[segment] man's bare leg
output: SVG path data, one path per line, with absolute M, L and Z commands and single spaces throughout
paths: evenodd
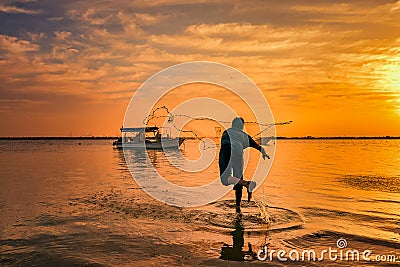
M 244 186 L 247 188 L 249 187 L 251 181 L 248 181 L 241 179 L 238 178 L 233 176 L 229 176 L 228 179 L 228 183 L 230 184 L 234 184 L 234 185 L 236 184 Z
M 235 197 L 236 211 L 237 213 L 241 213 L 241 203 L 243 187 L 241 186 L 234 188 L 235 192 Z
M 249 203 L 252 197 L 252 192 L 256 185 L 257 184 L 253 181 L 247 181 L 233 176 L 229 176 L 228 179 L 228 183 L 231 184 L 239 185 L 243 186 L 247 188 L 248 198 Z M 239 213 L 241 212 L 240 205 L 239 206 L 236 200 L 236 212 Z M 236 198 L 237 200 L 240 194 L 240 200 L 241 198 L 241 192 L 238 192 L 237 189 L 235 193 Z

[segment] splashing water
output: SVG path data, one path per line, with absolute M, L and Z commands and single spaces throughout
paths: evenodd
M 268 206 L 267 201 L 265 197 L 264 190 L 264 186 L 263 189 L 262 196 L 260 200 L 254 199 L 254 201 L 258 207 L 259 213 L 258 215 L 262 222 L 263 222 L 268 225 L 271 225 L 271 218 L 266 209 Z

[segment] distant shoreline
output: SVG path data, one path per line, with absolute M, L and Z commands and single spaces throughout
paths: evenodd
M 0 140 L 101 140 L 116 139 L 119 137 L 109 136 L 89 136 L 91 137 L 81 136 L 63 137 L 62 135 L 61 137 L 55 136 L 46 136 L 32 137 L 26 136 L 28 137 L 0 137 Z
M 290 139 L 295 140 L 299 139 L 304 140 L 302 139 L 308 140 L 312 140 L 317 139 L 315 140 L 326 139 L 339 139 L 337 140 L 346 139 L 400 139 L 400 136 L 342 136 L 324 137 L 318 137 L 308 136 L 306 137 L 276 137 L 276 139 L 284 140 L 286 139 Z
M 71 136 L 73 137 L 65 136 L 46 136 L 32 137 L 26 136 L 28 137 L 0 137 L 0 140 L 113 140 L 118 138 L 120 136 Z M 287 137 L 279 136 L 275 138 L 278 140 L 344 140 L 348 139 L 353 140 L 381 139 L 400 139 L 400 136 L 344 136 L 322 137 L 315 137 L 311 136 L 301 137 Z M 185 139 L 196 139 L 191 137 L 185 137 Z M 203 137 L 206 138 L 208 137 Z

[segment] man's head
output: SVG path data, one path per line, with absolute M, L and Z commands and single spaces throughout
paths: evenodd
M 232 124 L 232 128 L 237 128 L 235 129 L 243 130 L 244 126 L 244 119 L 240 117 L 235 117 L 237 118 L 233 119 Z

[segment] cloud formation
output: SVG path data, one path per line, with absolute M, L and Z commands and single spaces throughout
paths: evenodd
M 0 98 L 2 105 L 0 112 L 0 121 L 8 122 L 13 115 L 22 123 L 28 119 L 23 109 L 48 115 L 50 121 L 59 121 L 64 117 L 76 118 L 86 114 L 87 120 L 98 120 L 90 116 L 105 105 L 113 115 L 103 124 L 95 125 L 91 132 L 102 134 L 115 134 L 120 125 L 126 105 L 137 87 L 154 73 L 170 65 L 195 60 L 210 60 L 230 65 L 244 72 L 258 84 L 269 100 L 278 120 L 291 119 L 301 121 L 283 134 L 296 135 L 332 135 L 343 133 L 342 129 L 348 129 L 350 134 L 399 134 L 390 127 L 379 129 L 364 127 L 368 122 L 367 117 L 374 113 L 395 119 L 400 113 L 398 106 L 400 98 L 399 71 L 400 23 L 398 19 L 400 11 L 400 1 L 325 1 L 316 3 L 308 0 L 296 1 L 157 1 L 44 1 L 7 1 L 0 4 L 1 31 L 0 36 Z M 71 126 L 61 126 L 57 128 L 48 126 L 49 131 L 43 130 L 44 135 L 64 134 L 71 131 L 78 135 L 87 132 L 83 123 L 75 123 Z M 334 116 L 347 116 L 350 111 L 354 111 L 348 125 L 336 125 L 334 121 L 323 131 L 313 122 Z M 33 134 L 16 128 L 0 135 L 28 135 Z M 43 119 L 38 116 L 34 119 L 43 125 Z M 355 120 L 363 127 L 351 126 Z M 67 100 L 61 105 L 54 105 L 62 99 Z M 323 115 L 311 118 L 316 111 Z
M 23 14 L 36 15 L 40 13 L 39 11 L 35 10 L 28 9 L 14 5 L 11 1 L 3 1 L 3 3 L 0 3 L 0 12 L 15 14 Z M 27 2 L 34 2 L 32 1 L 24 1 Z M 23 1 L 19 2 L 21 3 L 22 2 L 23 4 Z

